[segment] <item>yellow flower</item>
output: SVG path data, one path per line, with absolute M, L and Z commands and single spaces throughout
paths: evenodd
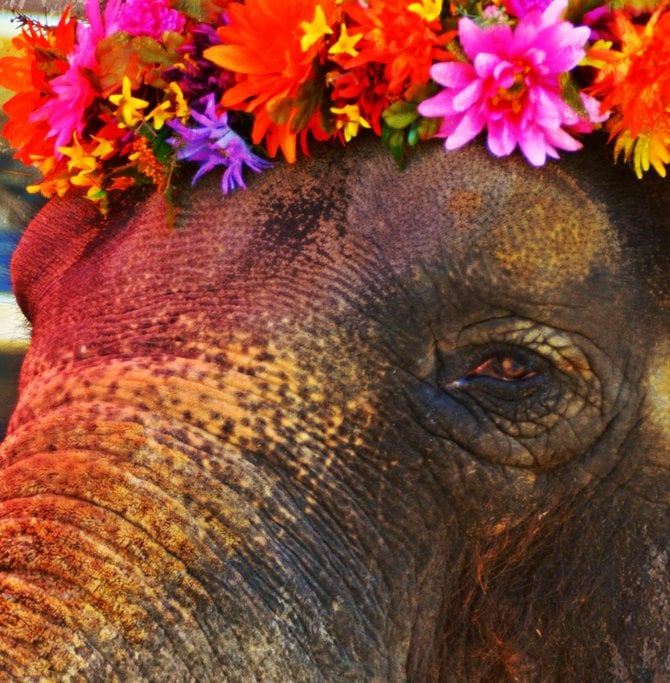
M 623 130 L 616 138 L 614 153 L 616 158 L 622 153 L 626 162 L 632 160 L 634 169 L 637 176 L 640 180 L 646 171 L 652 166 L 660 177 L 666 177 L 665 165 L 670 163 L 670 135 L 655 131 L 648 133 L 641 133 L 634 138 L 628 130 Z
M 162 129 L 166 121 L 170 120 L 175 118 L 175 114 L 172 110 L 172 104 L 168 99 L 158 105 L 147 115 L 146 120 L 148 121 L 153 119 L 153 124 L 156 131 Z
M 86 198 L 98 204 L 98 209 L 102 215 L 106 215 L 109 209 L 108 198 L 108 193 L 96 182 L 92 182 L 86 194 Z
M 301 39 L 301 48 L 303 52 L 307 52 L 316 42 L 326 35 L 333 33 L 333 30 L 328 26 L 324 11 L 321 5 L 317 5 L 315 9 L 315 18 L 311 23 L 306 21 L 301 22 L 300 26 L 304 32 L 304 36 Z
M 86 150 L 82 146 L 75 133 L 73 137 L 74 146 L 68 147 L 64 146 L 58 148 L 58 152 L 70 158 L 67 164 L 68 170 L 78 170 L 82 173 L 90 173 L 96 169 L 98 165 L 96 158 Z
M 121 115 L 121 120 L 126 127 L 130 127 L 144 120 L 143 115 L 138 111 L 150 105 L 148 101 L 138 98 L 132 97 L 131 84 L 130 79 L 124 75 L 122 85 L 122 92 L 119 94 L 111 95 L 109 99 L 111 103 L 116 105 Z
M 110 155 L 114 152 L 114 146 L 110 140 L 93 136 L 92 135 L 92 139 L 98 143 L 91 153 L 93 157 L 101 159 Z
M 355 46 L 363 36 L 363 33 L 352 35 L 353 36 L 348 35 L 346 25 L 342 22 L 340 36 L 336 43 L 332 45 L 329 50 L 329 54 L 337 55 L 345 53 L 353 57 L 355 57 L 358 53 Z
M 96 175 L 92 175 L 91 171 L 82 170 L 78 175 L 70 177 L 70 183 L 75 186 L 82 187 L 97 187 L 99 190 L 101 186 L 99 180 Z
M 154 130 L 160 130 L 164 125 L 166 121 L 176 118 L 183 120 L 189 115 L 189 108 L 186 102 L 182 91 L 178 84 L 173 82 L 168 87 L 168 98 L 155 107 L 146 117 L 146 121 L 153 120 Z
M 442 11 L 443 0 L 420 0 L 420 2 L 411 3 L 407 7 L 408 10 L 417 14 L 426 21 L 431 22 L 439 18 Z
M 70 187 L 70 182 L 68 177 L 56 177 L 37 184 L 30 185 L 26 187 L 26 191 L 31 194 L 41 193 L 44 197 L 52 197 L 56 195 L 62 197 L 66 194 Z
M 181 87 L 175 82 L 171 82 L 168 87 L 168 93 L 172 93 L 173 97 L 170 99 L 174 102 L 176 117 L 184 121 L 188 118 L 190 114 L 189 105 L 186 101 Z
M 100 209 L 104 214 L 107 209 L 107 196 L 102 187 L 102 181 L 98 159 L 108 155 L 114 150 L 113 144 L 108 140 L 94 136 L 93 139 L 97 144 L 92 151 L 86 150 L 74 133 L 72 147 L 60 147 L 58 151 L 68 158 L 67 167 L 69 171 L 80 171 L 68 179 L 70 185 L 77 187 L 88 188 L 86 196 L 90 200 L 100 204 Z M 49 185 L 38 188 L 43 193 L 48 192 L 52 193 L 57 192 L 61 197 L 68 188 L 61 178 L 54 178 Z
M 340 108 L 331 108 L 331 113 L 345 117 L 336 119 L 336 125 L 338 129 L 344 129 L 344 133 L 345 141 L 348 142 L 359 133 L 359 127 L 370 128 L 370 124 L 360 116 L 360 111 L 358 105 L 353 104 L 351 105 L 346 105 Z

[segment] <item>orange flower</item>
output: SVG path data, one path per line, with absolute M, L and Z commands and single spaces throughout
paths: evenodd
M 599 68 L 595 82 L 589 92 L 602 100 L 602 111 L 611 110 L 612 114 L 606 124 L 612 139 L 616 138 L 615 155 L 623 154 L 626 160 L 632 160 L 639 178 L 652 165 L 661 176 L 665 176 L 665 166 L 670 160 L 670 48 L 670 11 L 662 7 L 655 11 L 645 26 L 636 25 L 622 12 L 615 12 L 612 29 L 620 44 L 620 50 L 604 49 L 602 44 L 596 44 L 588 56 L 588 63 Z
M 342 4 L 349 35 L 358 37 L 350 51 L 338 50 L 336 44 L 330 51 L 330 56 L 342 69 L 342 73 L 330 75 L 334 87 L 333 100 L 343 107 L 347 103 L 356 103 L 377 134 L 381 135 L 381 113 L 392 103 L 403 98 L 404 93 L 413 85 L 428 83 L 430 67 L 436 61 L 448 61 L 451 57 L 445 46 L 456 35 L 456 31 L 444 33 L 439 17 L 442 7 L 442 0 L 425 0 L 411 4 L 405 0 L 371 0 L 365 7 L 356 2 Z
M 33 22 L 26 23 L 21 34 L 11 42 L 19 55 L 9 55 L 0 59 L 0 80 L 6 88 L 17 93 L 3 105 L 9 119 L 2 133 L 16 151 L 15 157 L 26 164 L 32 163 L 34 157 L 45 157 L 53 154 L 53 143 L 46 140 L 51 127 L 45 120 L 27 124 L 29 117 L 53 94 L 49 84 L 50 79 L 63 73 L 70 67 L 66 56 L 72 51 L 75 41 L 76 20 L 66 11 L 62 16 L 57 26 L 48 30 Z
M 248 0 L 244 4 L 232 3 L 228 6 L 229 24 L 218 29 L 222 44 L 210 47 L 204 52 L 205 57 L 225 69 L 235 72 L 237 82 L 223 94 L 222 106 L 255 114 L 251 140 L 257 145 L 265 138 L 269 154 L 274 157 L 279 147 L 288 161 L 293 162 L 296 157 L 296 144 L 298 133 L 304 138 L 309 130 L 322 139 L 325 134 L 319 123 L 320 93 L 305 93 L 300 90 L 314 75 L 314 62 L 323 48 L 326 36 L 331 35 L 338 13 L 335 0 Z

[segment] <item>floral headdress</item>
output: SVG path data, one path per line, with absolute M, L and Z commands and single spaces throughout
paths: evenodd
M 103 13 L 97 0 L 87 0 L 83 20 L 65 11 L 56 25 L 49 26 L 19 15 L 23 30 L 13 41 L 18 54 L 0 59 L 0 85 L 17 92 L 4 106 L 10 120 L 3 131 L 21 161 L 38 167 L 44 180 L 28 189 L 51 197 L 79 187 L 106 212 L 110 195 L 135 185 L 151 184 L 170 197 L 173 170 L 184 161 L 197 165 L 193 180 L 221 166 L 223 193 L 245 185 L 243 170 L 263 171 L 280 152 L 290 163 L 315 140 L 348 142 L 367 127 L 384 141 L 400 164 L 419 139 L 443 137 L 447 151 L 461 147 L 486 130 L 489 151 L 496 156 L 510 155 L 517 147 L 535 167 L 581 146 L 578 136 L 604 126 L 614 143 L 614 155 L 631 162 L 639 178 L 652 166 L 662 177 L 670 160 L 670 9 L 656 0 L 614 0 L 606 5 L 582 0 L 518 0 L 398 0 L 108 0 Z

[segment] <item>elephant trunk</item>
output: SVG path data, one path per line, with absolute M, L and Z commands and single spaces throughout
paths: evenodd
M 228 680 L 314 680 L 314 671 L 328 671 L 330 676 L 360 679 L 401 677 L 402 662 L 388 656 L 378 619 L 380 595 L 366 589 L 362 560 L 327 528 L 327 520 L 304 514 L 309 504 L 291 491 L 281 472 L 259 467 L 253 456 L 238 445 L 248 440 L 231 396 L 244 391 L 245 375 L 231 376 L 227 387 L 207 386 L 208 367 L 201 360 L 155 359 L 84 364 L 68 374 L 46 372 L 25 385 L 7 440 L 1 447 L 0 564 L 2 571 L 0 598 L 0 668 L 18 679 L 38 678 L 46 672 L 67 677 L 92 671 L 110 678 L 215 679 L 224 670 Z M 164 390 L 152 388 L 155 375 L 164 375 Z M 230 406 L 226 416 L 211 410 L 209 405 Z

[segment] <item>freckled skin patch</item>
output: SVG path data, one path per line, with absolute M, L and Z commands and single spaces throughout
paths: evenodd
M 0 458 L 0 666 L 10 679 L 185 680 L 460 680 L 611 680 L 613 668 L 635 678 L 667 674 L 667 628 L 668 477 L 667 268 L 659 260 L 660 232 L 650 225 L 666 216 L 650 200 L 667 204 L 667 188 L 647 184 L 649 204 L 627 197 L 597 175 L 610 161 L 571 162 L 535 171 L 516 159 L 497 162 L 476 146 L 450 155 L 427 144 L 400 175 L 388 155 L 364 144 L 253 177 L 250 190 L 220 199 L 216 178 L 184 188 L 175 231 L 166 228 L 161 197 L 115 208 L 105 222 L 86 201 L 54 201 L 29 229 L 13 265 L 19 299 L 32 318 L 35 336 L 23 369 L 21 395 Z M 504 356 L 517 347 L 538 355 L 546 389 L 535 404 L 484 378 L 484 389 L 455 390 L 490 353 Z
M 619 250 L 616 233 L 612 229 L 593 230 L 593 224 L 607 226 L 607 216 L 595 207 L 584 208 L 589 200 L 578 187 L 573 187 L 574 197 L 561 199 L 561 210 L 557 212 L 554 197 L 548 192 L 519 194 L 501 207 L 499 224 L 490 234 L 491 246 L 499 268 L 516 281 L 533 283 L 542 288 L 561 287 L 565 280 L 584 280 L 593 270 L 605 270 L 615 273 L 619 257 Z M 533 232 L 543 237 L 539 240 L 533 236 Z
M 451 214 L 462 216 L 472 222 L 476 221 L 484 204 L 484 198 L 482 194 L 478 192 L 466 190 L 467 191 L 459 191 L 449 194 L 445 207 L 446 211 Z M 463 221 L 463 227 L 465 227 L 465 221 Z

